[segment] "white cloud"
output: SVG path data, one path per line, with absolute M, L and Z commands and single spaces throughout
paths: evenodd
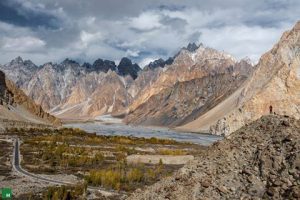
M 272 48 L 273 45 L 279 40 L 281 35 L 283 31 L 288 29 L 288 26 L 284 26 L 276 28 L 265 28 L 257 26 L 250 27 L 248 26 L 241 25 L 239 26 L 230 26 L 213 29 L 202 29 L 202 34 L 199 41 L 203 41 L 206 45 L 210 46 L 219 50 L 223 50 L 233 55 L 239 59 L 241 59 L 245 57 L 249 57 L 252 61 L 257 62 L 261 55 L 265 52 Z
M 84 45 L 82 46 L 86 47 L 91 43 L 96 41 L 102 39 L 102 34 L 99 32 L 94 33 L 90 33 L 85 31 L 82 31 L 80 34 L 80 38 L 81 40 L 80 45 Z
M 125 56 L 128 57 L 138 57 L 140 52 L 137 50 L 132 50 L 128 49 L 126 52 Z
M 2 38 L 2 44 L 1 48 L 5 51 L 27 52 L 33 52 L 41 50 L 46 44 L 44 41 L 34 37 L 28 36 L 26 37 L 10 38 L 6 37 Z
M 147 11 L 149 12 L 140 13 L 142 14 L 137 17 L 129 19 L 129 26 L 132 28 L 142 31 L 148 31 L 157 28 L 159 28 L 163 25 L 160 23 L 161 17 L 161 15 L 151 11 Z
M 255 61 L 277 41 L 282 33 L 293 26 L 299 16 L 300 1 L 296 0 L 256 1 L 245 0 L 241 1 L 233 0 L 222 1 L 214 0 L 203 2 L 191 0 L 182 1 L 166 0 L 159 0 L 141 1 L 137 0 L 91 1 L 82 0 L 72 1 L 61 1 L 45 0 L 40 5 L 38 0 L 28 0 L 23 6 L 30 10 L 56 16 L 60 19 L 60 26 L 58 30 L 50 30 L 43 28 L 22 27 L 0 22 L 0 63 L 4 63 L 19 55 L 24 56 L 24 59 L 31 59 L 39 64 L 50 61 L 57 62 L 67 57 L 90 62 L 97 58 L 117 60 L 124 56 L 131 56 L 142 66 L 153 60 L 161 57 L 165 59 L 173 55 L 182 47 L 193 41 L 201 42 L 208 46 L 228 52 L 239 59 L 248 56 Z M 167 5 L 164 9 L 161 5 Z

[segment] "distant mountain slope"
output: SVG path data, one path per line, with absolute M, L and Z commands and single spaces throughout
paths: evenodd
M 216 134 L 220 134 L 227 135 L 244 125 L 257 119 L 263 115 L 267 114 L 271 111 L 279 114 L 292 116 L 298 119 L 300 118 L 300 22 L 298 22 L 292 30 L 285 32 L 278 43 L 268 52 L 262 56 L 253 74 L 242 87 L 224 101 L 194 121 L 193 121 L 177 129 L 204 132 L 210 132 Z
M 0 123 L 6 120 L 11 121 L 24 122 L 49 125 L 53 124 L 58 126 L 61 122 L 56 118 L 45 112 L 43 110 L 40 106 L 36 105 L 33 100 L 29 99 L 24 92 L 17 88 L 14 83 L 6 78 L 4 73 L 1 70 L 0 73 Z
M 75 61 L 66 58 L 61 64 L 55 64 L 50 62 L 38 67 L 30 61 L 24 61 L 19 57 L 9 63 L 0 67 L 25 93 L 44 109 L 60 117 L 72 117 L 79 118 L 86 117 L 91 118 L 95 117 L 96 113 L 104 114 L 118 111 L 127 107 L 132 97 L 127 92 L 127 90 L 137 77 L 141 70 L 139 66 L 127 58 L 123 58 L 117 67 L 113 61 L 98 59 L 92 65 L 87 63 L 81 65 Z M 103 102 L 103 95 L 100 95 L 99 88 L 105 92 L 106 100 Z M 116 83 L 116 89 L 111 87 Z M 113 101 L 117 95 L 117 102 Z M 72 113 L 76 109 L 76 116 Z
M 63 103 L 52 110 L 52 113 L 57 116 L 64 119 L 92 119 L 100 115 L 108 113 L 117 113 L 122 111 L 126 109 L 132 98 L 128 93 L 126 87 L 126 81 L 123 77 L 119 76 L 113 71 L 109 71 L 108 73 L 99 75 L 83 77 L 84 78 L 80 79 L 73 89 L 68 99 L 67 97 L 65 104 Z
M 230 55 L 202 45 L 198 46 L 194 44 L 189 44 L 188 47 L 182 49 L 174 58 L 175 58 L 171 65 L 167 66 L 163 70 L 151 85 L 148 85 L 141 90 L 129 108 L 128 114 L 125 119 L 126 123 L 150 125 L 177 126 L 192 121 L 215 106 L 235 91 L 246 79 L 252 73 L 252 65 L 246 60 L 238 62 Z

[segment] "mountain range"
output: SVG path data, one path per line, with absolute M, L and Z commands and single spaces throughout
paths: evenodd
M 300 23 L 298 22 L 292 30 L 285 32 L 279 42 L 268 52 L 263 55 L 258 64 L 254 66 L 249 59 L 238 60 L 226 53 L 203 45 L 190 44 L 182 49 L 176 54 L 166 60 L 160 59 L 153 61 L 142 69 L 128 58 L 122 58 L 118 66 L 113 61 L 98 59 L 92 64 L 86 63 L 81 65 L 75 61 L 68 59 L 59 64 L 49 62 L 39 66 L 28 60 L 24 60 L 19 57 L 4 65 L 0 65 L 0 69 L 30 98 L 46 111 L 63 120 L 93 120 L 102 115 L 107 114 L 124 118 L 124 122 L 129 124 L 144 125 L 167 126 L 182 131 L 203 132 L 224 135 L 228 135 L 242 126 L 249 123 L 270 112 L 285 115 L 290 115 L 296 118 L 300 118 L 300 82 L 299 56 L 300 38 Z

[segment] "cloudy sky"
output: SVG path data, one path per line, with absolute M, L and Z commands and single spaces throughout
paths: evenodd
M 190 42 L 203 43 L 208 46 L 227 52 L 240 59 L 249 56 L 253 61 L 257 61 L 262 53 L 270 49 L 280 37 L 283 31 L 291 28 L 300 18 L 300 0 L 213 0 L 207 1 L 201 0 L 62 0 L 0 0 L 0 64 L 6 63 L 15 57 L 20 55 L 24 59 L 30 59 L 38 65 L 49 61 L 60 62 L 67 57 L 82 62 L 92 62 L 97 58 L 109 59 L 118 62 L 121 57 L 127 56 L 142 65 L 154 59 L 171 57 L 181 48 Z

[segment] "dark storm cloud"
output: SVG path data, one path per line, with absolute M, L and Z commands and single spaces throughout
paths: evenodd
M 197 31 L 193 33 L 188 37 L 188 40 L 193 43 L 197 43 L 202 33 L 198 31 Z
M 166 26 L 168 26 L 175 31 L 184 31 L 185 28 L 187 24 L 188 24 L 186 20 L 178 18 L 173 18 L 166 16 L 162 18 L 161 23 Z
M 22 26 L 35 28 L 43 26 L 44 27 L 48 28 L 55 29 L 59 28 L 59 20 L 56 16 L 36 10 L 24 7 L 23 4 L 17 1 L 11 0 L 1 0 L 0 3 L 0 20 L 9 23 L 19 26 Z
M 212 0 L 208 1 L 204 0 L 149 0 L 145 1 L 137 0 L 25 0 L 0 0 L 0 63 L 4 63 L 16 56 L 20 55 L 28 59 L 32 59 L 39 64 L 48 61 L 60 61 L 67 57 L 77 60 L 87 61 L 91 62 L 97 58 L 111 59 L 117 61 L 124 56 L 129 56 L 137 62 L 144 63 L 160 57 L 166 58 L 173 55 L 183 46 L 190 42 L 202 42 L 208 46 L 229 52 L 238 58 L 248 56 L 256 61 L 262 53 L 270 48 L 278 39 L 283 31 L 291 27 L 300 17 L 300 0 Z

